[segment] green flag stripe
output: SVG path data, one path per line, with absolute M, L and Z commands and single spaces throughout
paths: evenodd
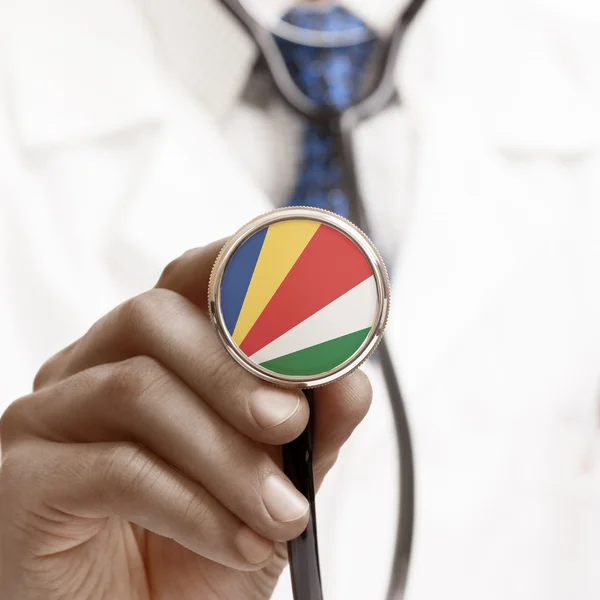
M 370 327 L 285 355 L 262 363 L 261 366 L 269 370 L 283 375 L 294 376 L 311 376 L 321 374 L 336 368 L 350 358 L 361 346 L 367 337 L 371 329 Z

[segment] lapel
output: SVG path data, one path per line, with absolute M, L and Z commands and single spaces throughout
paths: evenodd
M 551 41 L 532 34 L 533 23 L 542 23 L 542 14 L 532 14 L 526 28 L 510 14 L 470 0 L 461 0 L 457 6 L 437 4 L 437 11 L 426 11 L 405 48 L 401 79 L 405 108 L 416 124 L 413 202 L 410 222 L 396 261 L 392 322 L 389 332 L 398 355 L 408 393 L 421 393 L 456 358 L 460 348 L 471 348 L 459 360 L 476 363 L 478 348 L 494 347 L 495 340 L 484 337 L 485 322 L 492 324 L 503 318 L 503 306 L 512 306 L 517 320 L 520 293 L 538 294 L 538 290 L 525 284 L 552 269 L 553 260 L 579 269 L 587 224 L 583 214 L 589 209 L 582 193 L 575 190 L 584 173 L 582 169 L 600 139 L 599 118 L 588 109 L 591 99 L 566 79 L 565 70 L 558 67 Z M 569 309 L 560 304 L 556 293 L 539 300 L 551 307 L 555 302 L 557 315 L 567 319 Z M 523 361 L 551 355 L 540 351 L 533 357 L 522 356 Z M 505 348 L 498 347 L 497 361 L 501 364 Z M 577 318 L 590 320 L 592 313 L 580 313 Z M 527 101 L 523 99 L 522 85 L 527 85 Z M 582 109 L 580 115 L 574 115 L 574 105 Z M 507 34 L 512 41 L 508 49 L 505 43 Z M 479 382 L 477 371 L 469 375 Z M 548 359 L 545 368 L 554 368 Z M 481 380 L 482 390 L 489 383 Z M 436 72 L 427 66 L 437 65 Z
M 239 164 L 224 140 L 216 123 L 191 100 L 188 94 L 176 94 L 169 103 L 168 124 L 153 133 L 156 141 L 143 164 L 143 173 L 118 217 L 111 246 L 115 264 L 120 270 L 123 281 L 139 280 L 141 274 L 136 271 L 142 257 L 145 264 L 162 267 L 184 251 L 226 237 L 257 215 L 272 209 L 270 201 L 252 178 Z M 120 257 L 132 257 L 131 267 L 126 266 Z

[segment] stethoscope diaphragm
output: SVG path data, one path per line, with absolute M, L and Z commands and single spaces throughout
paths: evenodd
M 363 232 L 347 220 L 327 211 L 313 208 L 295 207 L 275 210 L 259 217 L 244 226 L 229 239 L 216 260 L 209 283 L 209 311 L 216 329 L 228 352 L 246 370 L 265 381 L 285 387 L 310 388 L 328 384 L 357 368 L 374 350 L 382 337 L 388 316 L 390 293 L 388 276 L 383 262 L 376 248 Z

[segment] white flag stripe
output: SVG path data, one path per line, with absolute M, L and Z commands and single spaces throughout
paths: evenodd
M 250 357 L 253 362 L 259 364 L 357 331 L 372 326 L 375 320 L 377 311 L 377 291 L 374 277 L 372 276 L 356 286 L 273 341 Z

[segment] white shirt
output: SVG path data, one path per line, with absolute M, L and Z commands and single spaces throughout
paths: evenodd
M 362 181 L 378 239 L 393 259 L 394 299 L 388 334 L 405 391 L 414 438 L 417 479 L 417 522 L 407 599 L 514 600 L 596 599 L 600 590 L 600 245 L 600 77 L 598 69 L 600 10 L 595 2 L 556 0 L 431 0 L 408 36 L 397 73 L 404 106 L 386 111 L 355 133 Z M 253 102 L 250 78 L 257 53 L 250 39 L 214 0 L 54 0 L 22 0 L 0 4 L 0 351 L 3 361 L 0 407 L 28 391 L 33 375 L 43 360 L 71 341 L 120 301 L 153 285 L 164 265 L 184 250 L 229 234 L 255 215 L 284 202 L 294 181 L 301 125 L 273 94 Z M 396 488 L 395 447 L 389 409 L 377 370 L 370 366 L 376 389 L 373 411 L 354 436 L 322 490 L 318 509 L 326 599 L 384 598 L 395 530 Z M 383 34 L 403 3 L 397 0 L 346 1 Z M 292 598 L 285 574 L 275 598 Z M 272 1 L 267 19 L 287 3 Z

